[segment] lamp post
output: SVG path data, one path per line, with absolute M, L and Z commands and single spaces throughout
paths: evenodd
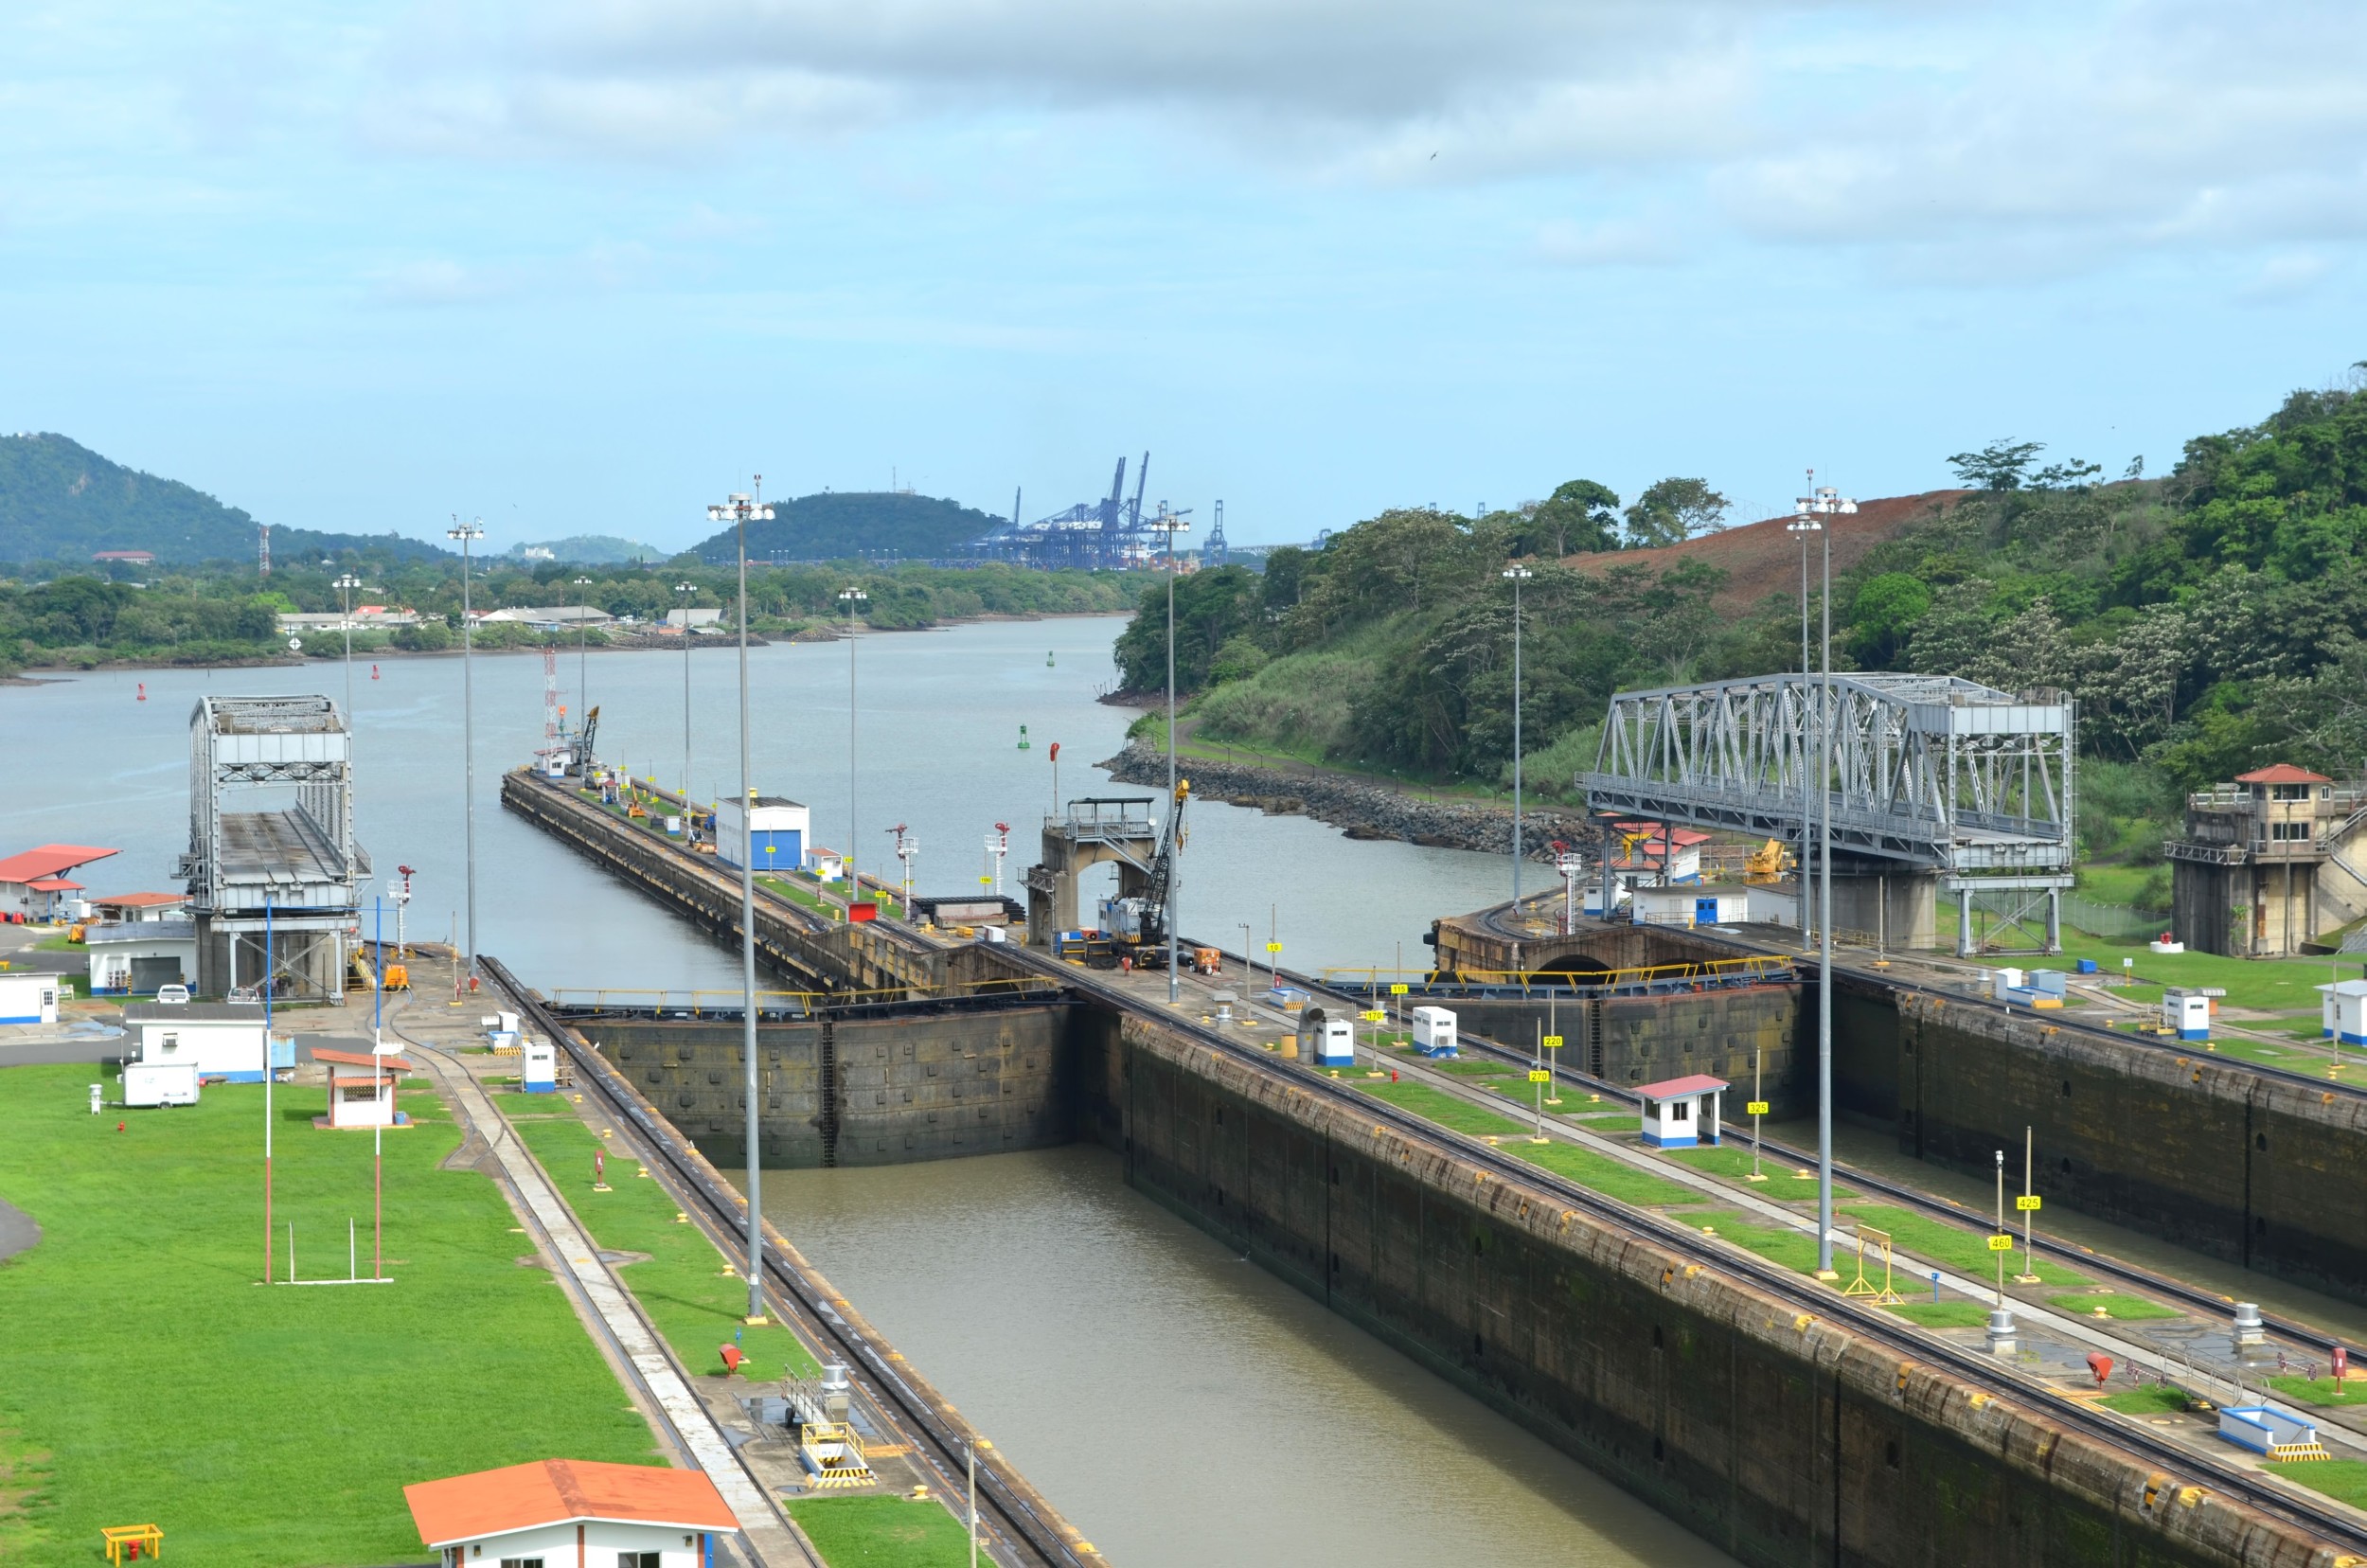
M 349 594 L 362 586 L 361 580 L 348 571 L 339 577 L 333 584 L 340 590 L 344 643 L 346 713 L 349 731 L 352 723 L 351 606 Z
M 1823 535 L 1821 686 L 1818 703 L 1816 787 L 1823 799 L 1817 845 L 1820 971 L 1818 1022 L 1818 1276 L 1835 1277 L 1831 1256 L 1832 1195 L 1832 916 L 1831 912 L 1832 719 L 1832 675 L 1830 658 L 1830 532 L 1823 518 L 1856 513 L 1856 503 L 1825 486 L 1798 500 L 1796 519 L 1789 526 L 1802 534 L 1805 553 L 1806 534 L 1813 530 Z M 1803 868 L 1802 888 L 1806 893 L 1806 878 Z
M 467 919 L 467 962 L 464 980 L 471 990 L 476 985 L 478 953 L 475 921 L 474 841 L 473 819 L 472 633 L 471 596 L 471 546 L 486 535 L 480 519 L 462 526 L 455 518 L 446 536 L 460 542 L 463 557 L 464 727 L 465 871 Z
M 1514 815 L 1512 848 L 1512 900 L 1516 918 L 1521 895 L 1521 867 L 1523 852 L 1522 735 L 1522 585 L 1535 575 L 1528 567 L 1515 563 L 1499 574 L 1513 584 L 1514 597 L 1513 749 Z
M 1177 757 L 1174 588 L 1176 574 L 1174 540 L 1177 533 L 1189 530 L 1181 514 L 1167 512 L 1164 503 L 1154 525 L 1166 534 L 1166 615 L 1167 794 L 1171 823 L 1177 811 Z M 1164 912 L 1166 934 L 1167 1001 L 1171 1007 L 1179 1004 L 1180 981 L 1177 971 L 1181 845 L 1176 834 L 1170 833 L 1166 908 Z
M 683 621 L 682 630 L 685 657 L 684 669 L 685 679 L 684 734 L 685 755 L 682 795 L 683 820 L 683 842 L 686 846 L 693 842 L 691 823 L 691 696 L 690 663 L 691 633 L 689 598 L 695 592 L 695 584 L 684 582 L 675 585 L 675 591 L 683 597 Z
M 839 593 L 838 599 L 845 605 L 848 616 L 849 675 L 849 822 L 845 864 L 850 911 L 860 887 L 856 867 L 856 845 L 859 836 L 856 704 L 857 699 L 856 638 L 858 607 L 867 601 L 867 594 L 858 587 L 850 586 Z
M 587 654 L 588 630 L 586 617 L 578 615 L 579 647 L 578 712 L 578 719 L 580 733 L 589 711 L 588 695 L 588 658 Z M 587 577 L 578 577 L 571 581 L 579 589 L 589 587 L 594 581 Z M 588 784 L 589 778 L 589 757 L 583 757 L 579 759 Z M 587 605 L 578 602 L 578 610 L 589 609 Z M 585 596 L 578 595 L 579 600 Z
M 707 508 L 709 522 L 736 522 L 739 541 L 739 698 L 741 840 L 739 855 L 740 869 L 741 965 L 743 985 L 744 1131 L 746 1159 L 748 1324 L 765 1322 L 762 1290 L 762 1218 L 760 1182 L 757 1042 L 755 971 L 753 873 L 753 814 L 756 793 L 752 780 L 748 645 L 746 527 L 749 521 L 772 520 L 773 510 L 760 503 L 761 474 L 757 474 L 751 493 L 732 492 L 724 503 Z

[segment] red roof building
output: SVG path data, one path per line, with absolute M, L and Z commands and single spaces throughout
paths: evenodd
M 81 890 L 81 885 L 65 878 L 64 872 L 119 852 L 113 848 L 53 843 L 0 860 L 0 919 L 44 921 L 57 918 L 63 897 Z
M 550 1459 L 405 1487 L 404 1494 L 424 1544 L 438 1551 L 447 1566 L 541 1558 L 555 1566 L 561 1562 L 614 1563 L 626 1554 L 649 1553 L 666 1568 L 692 1568 L 703 1559 L 706 1534 L 736 1532 L 739 1521 L 703 1471 L 561 1459 Z
M 1718 1144 L 1720 1137 L 1720 1096 L 1730 1084 L 1708 1075 L 1692 1075 L 1642 1086 L 1635 1091 L 1641 1102 L 1641 1132 L 1644 1143 L 1653 1148 L 1679 1148 Z
M 2236 775 L 2234 782 L 2251 785 L 2299 784 L 2303 785 L 2332 783 L 2331 778 L 2287 763 L 2280 763 Z

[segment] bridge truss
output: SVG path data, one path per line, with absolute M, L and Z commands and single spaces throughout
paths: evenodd
M 1958 897 L 1967 941 L 1973 929 L 1976 896 L 1988 896 L 2008 925 L 2029 923 L 2030 895 L 2045 889 L 2046 947 L 2058 946 L 2057 889 L 2070 884 L 2074 847 L 2074 711 L 2069 696 L 2047 687 L 2013 694 L 1956 677 L 1885 673 L 1837 674 L 1828 685 L 1816 676 L 1788 673 L 1616 694 L 1611 700 L 1594 770 L 1577 779 L 1593 811 L 1802 842 L 1804 811 L 1829 808 L 1836 871 L 1853 861 L 1859 873 L 1930 873 Z M 1820 776 L 1820 731 L 1832 737 L 1830 769 Z

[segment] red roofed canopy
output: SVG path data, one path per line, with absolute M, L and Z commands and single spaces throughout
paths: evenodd
M 562 1459 L 550 1459 L 405 1487 L 405 1497 L 425 1545 L 435 1549 L 481 1538 L 544 1525 L 594 1520 L 657 1524 L 702 1531 L 735 1531 L 739 1523 L 703 1471 Z
M 25 883 L 29 890 L 40 892 L 57 892 L 80 890 L 84 884 L 61 877 L 44 877 L 32 880 Z
M 1705 1075 L 1694 1075 L 1638 1087 L 1635 1093 L 1646 1099 L 1657 1101 L 1727 1089 L 1731 1085 L 1726 1081 Z
M 39 879 L 58 877 L 64 872 L 93 861 L 116 855 L 119 851 L 109 847 L 50 844 L 0 860 L 0 883 L 29 883 Z
M 413 1064 L 403 1058 L 391 1054 L 383 1056 L 315 1047 L 311 1054 L 313 1061 L 365 1067 L 378 1067 L 383 1071 L 404 1073 L 413 1071 Z
M 2329 777 L 2290 764 L 2281 763 L 2236 775 L 2235 782 L 2250 784 L 2313 784 L 2333 782 Z

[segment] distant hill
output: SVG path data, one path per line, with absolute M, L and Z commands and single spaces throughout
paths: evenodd
M 826 561 L 885 553 L 907 560 L 928 560 L 958 555 L 969 542 L 985 535 L 1006 521 L 949 500 L 899 492 L 828 492 L 773 504 L 777 514 L 773 522 L 749 525 L 748 546 L 752 560 Z M 703 560 L 721 560 L 736 554 L 737 528 L 727 528 L 694 545 L 689 552 Z
M 1712 600 L 1719 615 L 1739 615 L 1754 609 L 1769 593 L 1795 594 L 1798 588 L 1800 539 L 1788 531 L 1790 514 L 1698 535 L 1669 546 L 1583 554 L 1564 558 L 1564 564 L 1585 572 L 1643 565 L 1661 572 L 1684 561 L 1697 561 L 1728 574 Z M 1829 518 L 1833 570 L 1837 578 L 1853 568 L 1873 547 L 1898 537 L 1909 526 L 1955 507 L 1977 492 L 1954 488 L 1860 502 L 1854 516 Z M 1820 570 L 1820 557 L 1811 554 L 1810 571 Z
M 551 561 L 575 564 L 610 565 L 667 560 L 671 552 L 636 541 L 612 535 L 576 535 L 555 540 L 511 545 L 506 553 L 507 558 L 521 561 Z
M 146 550 L 166 563 L 189 564 L 215 560 L 253 560 L 257 555 L 258 523 L 250 514 L 180 482 L 125 468 L 61 435 L 44 433 L 0 437 L 0 561 L 76 562 L 106 550 Z M 292 561 L 352 551 L 404 560 L 439 558 L 447 553 L 427 543 L 396 535 L 367 536 L 274 526 L 272 543 L 276 559 Z

